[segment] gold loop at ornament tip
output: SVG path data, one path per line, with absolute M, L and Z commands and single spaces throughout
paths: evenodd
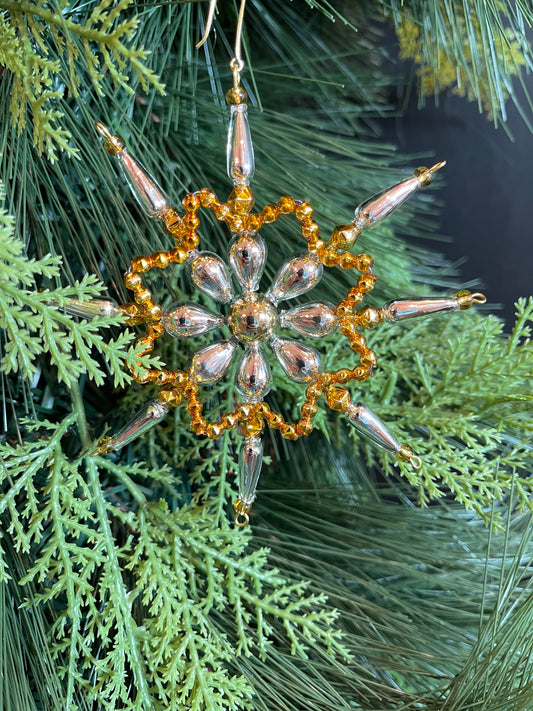
M 234 520 L 236 526 L 240 527 L 241 528 L 246 526 L 249 522 L 249 517 L 248 513 L 237 513 Z M 242 521 L 241 519 L 242 516 Z
M 432 173 L 434 173 L 442 168 L 446 165 L 446 161 L 442 161 L 435 164 L 427 170 L 427 172 Z
M 411 465 L 415 470 L 419 470 L 422 466 L 422 462 L 421 458 L 416 455 L 412 455 L 414 456 L 411 456 L 409 462 Z
M 110 140 L 114 137 L 106 126 L 102 123 L 97 121 L 96 126 L 97 132 L 104 138 Z
M 486 296 L 482 293 L 477 292 L 473 294 L 472 295 L 472 302 L 478 304 L 485 304 L 487 300 Z

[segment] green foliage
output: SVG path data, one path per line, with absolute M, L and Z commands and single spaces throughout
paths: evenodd
M 65 115 L 57 106 L 65 91 L 65 84 L 75 97 L 79 94 L 81 79 L 81 62 L 98 95 L 104 96 L 103 79 L 107 73 L 116 86 L 132 94 L 132 74 L 145 91 L 151 85 L 162 92 L 163 88 L 155 75 L 144 63 L 148 53 L 128 44 L 136 34 L 139 22 L 137 17 L 125 18 L 124 13 L 133 4 L 132 0 L 113 1 L 101 0 L 95 5 L 82 23 L 75 20 L 79 10 L 71 0 L 56 0 L 51 3 L 44 0 L 1 0 L 0 8 L 3 12 L 0 21 L 0 62 L 12 75 L 11 102 L 11 115 L 20 135 L 26 123 L 28 106 L 33 124 L 34 144 L 40 153 L 44 153 L 50 158 L 57 158 L 57 149 L 74 155 L 78 153 L 71 143 L 71 133 L 57 124 Z
M 524 28 L 533 22 L 533 10 L 530 4 L 511 0 L 487 3 L 482 0 L 470 0 L 459 2 L 452 0 L 431 0 L 431 2 L 393 0 L 382 3 L 385 15 L 393 20 L 400 43 L 400 58 L 413 60 L 417 66 L 421 96 L 433 94 L 437 96 L 441 90 L 452 87 L 455 93 L 478 102 L 480 110 L 485 110 L 497 125 L 506 123 L 506 101 L 510 98 L 516 103 L 529 126 L 529 119 L 520 107 L 513 83 L 517 78 L 520 82 L 523 69 L 533 66 L 533 55 Z

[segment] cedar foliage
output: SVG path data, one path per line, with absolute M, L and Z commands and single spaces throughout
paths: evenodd
M 222 97 L 232 78 L 227 67 L 235 20 L 230 6 L 221 7 L 214 34 L 200 53 L 193 49 L 204 22 L 201 3 L 56 2 L 0 0 L 3 64 L 0 169 L 6 195 L 0 218 L 0 308 L 5 434 L 0 445 L 1 588 L 0 705 L 7 709 L 206 709 L 365 709 L 525 710 L 533 706 L 531 655 L 530 527 L 531 395 L 525 386 L 533 373 L 530 333 L 533 301 L 519 300 L 515 330 L 507 337 L 497 317 L 477 313 L 384 327 L 371 335 L 381 368 L 359 395 L 423 456 L 424 468 L 414 473 L 349 434 L 334 413 L 322 414 L 318 433 L 291 446 L 267 434 L 269 456 L 251 529 L 235 530 L 228 515 L 233 494 L 237 444 L 229 434 L 209 444 L 188 433 L 186 417 L 178 408 L 160 427 L 115 456 L 88 458 L 91 444 L 108 427 L 116 428 L 155 393 L 132 384 L 123 365 L 140 361 L 132 346 L 136 334 L 117 317 L 94 321 L 69 317 L 62 308 L 67 298 L 88 299 L 107 293 L 126 300 L 120 274 L 133 256 L 166 246 L 165 237 L 139 213 L 93 133 L 99 118 L 121 133 L 175 200 L 204 185 L 226 194 L 224 149 L 227 114 Z M 315 204 L 324 231 L 349 220 L 356 203 L 394 181 L 408 160 L 375 140 L 369 127 L 373 114 L 387 114 L 380 94 L 388 79 L 381 63 L 380 34 L 371 4 L 338 9 L 325 2 L 248 1 L 245 44 L 250 66 L 244 77 L 254 109 L 251 118 L 257 164 L 254 187 L 258 204 L 277 199 L 280 189 Z M 375 300 L 456 288 L 457 277 L 440 256 L 410 245 L 408 239 L 431 229 L 432 197 L 424 194 L 363 239 L 380 275 Z M 448 58 L 467 17 L 496 43 L 503 37 L 491 6 L 432 2 L 432 18 L 444 7 L 451 22 L 439 24 Z M 289 224 L 265 235 L 271 244 L 268 279 L 299 238 Z M 528 14 L 522 2 L 497 6 L 528 64 L 529 52 L 521 27 Z M 141 357 L 141 368 L 163 361 L 179 368 L 187 362 L 190 345 L 166 339 L 155 358 Z M 272 402 L 290 416 L 303 392 L 275 372 Z M 187 282 L 179 270 L 153 282 L 165 304 L 189 294 Z M 477 80 L 503 92 L 502 68 L 482 77 L 472 50 L 465 76 L 475 95 Z M 421 23 L 421 3 L 382 3 L 398 22 Z M 331 271 L 318 289 L 332 301 L 351 283 L 348 275 Z M 209 409 L 215 415 L 233 400 L 231 379 L 209 391 Z M 228 237 L 215 222 L 202 235 L 205 247 L 224 253 Z M 425 62 L 438 73 L 433 33 L 418 33 Z M 334 336 L 323 346 L 327 366 L 350 358 Z M 493 61 L 505 63 L 507 55 L 495 52 Z

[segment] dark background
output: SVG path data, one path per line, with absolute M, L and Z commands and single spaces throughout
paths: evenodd
M 514 104 L 508 101 L 508 128 L 513 137 L 512 141 L 502 128 L 496 129 L 486 115 L 480 114 L 477 105 L 447 91 L 440 95 L 438 107 L 432 98 L 427 99 L 424 107 L 419 110 L 416 88 L 407 89 L 404 81 L 391 88 L 390 101 L 400 108 L 407 102 L 407 108 L 401 117 L 385 119 L 381 124 L 383 140 L 395 143 L 403 153 L 429 153 L 437 159 L 447 161 L 438 190 L 433 192 L 441 204 L 440 231 L 452 241 L 435 244 L 437 248 L 455 262 L 466 258 L 459 271 L 465 282 L 478 277 L 488 298 L 490 311 L 504 317 L 509 331 L 514 321 L 514 303 L 519 297 L 533 295 L 533 136 Z M 533 76 L 524 76 L 529 91 L 533 96 Z M 533 113 L 524 100 L 526 113 Z

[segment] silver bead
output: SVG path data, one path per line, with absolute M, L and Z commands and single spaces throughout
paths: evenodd
M 218 255 L 205 251 L 199 253 L 192 259 L 188 263 L 188 269 L 190 278 L 195 286 L 213 299 L 222 303 L 229 303 L 233 298 L 233 289 L 229 272 L 227 267 Z
M 133 194 L 144 211 L 148 216 L 153 217 L 160 215 L 168 206 L 168 199 L 156 181 L 137 159 L 132 156 L 126 148 L 116 155 L 121 171 Z
M 401 446 L 398 441 L 386 426 L 372 410 L 363 404 L 352 404 L 345 414 L 348 421 L 351 425 L 368 439 L 379 446 L 388 451 L 396 453 L 400 450 Z
M 255 168 L 253 147 L 248 120 L 246 103 L 236 104 L 231 106 L 231 115 L 228 133 L 227 148 L 227 173 L 229 178 L 236 184 L 248 184 L 254 173 Z
M 270 370 L 267 361 L 263 352 L 259 347 L 252 345 L 247 348 L 239 366 L 237 373 L 236 380 L 238 390 L 248 402 L 256 402 L 261 400 L 267 395 L 270 390 L 271 385 L 270 378 Z
M 306 255 L 299 257 L 293 258 L 282 266 L 275 279 L 273 285 L 266 296 L 276 305 L 279 301 L 290 299 L 300 295 L 306 292 L 315 286 L 321 278 L 323 271 L 323 265 L 314 257 Z
M 334 307 L 321 303 L 312 303 L 299 306 L 287 311 L 281 311 L 279 315 L 280 325 L 284 328 L 288 328 L 298 333 L 313 338 L 319 338 L 334 330 L 338 324 L 336 319 Z
M 105 317 L 114 316 L 120 312 L 117 304 L 114 300 L 92 299 L 85 301 L 75 299 L 71 299 L 59 306 L 56 300 L 50 302 L 65 310 L 68 314 L 85 318 Z
M 421 299 L 409 299 L 395 300 L 382 307 L 383 319 L 387 321 L 398 321 L 421 316 L 430 315 L 439 312 L 447 312 L 459 310 L 460 306 L 456 297 L 447 298 L 431 297 Z
M 243 296 L 232 303 L 228 315 L 227 322 L 234 336 L 243 343 L 265 339 L 273 334 L 277 324 L 277 313 L 275 307 L 262 295 L 252 293 Z
M 267 252 L 264 240 L 259 235 L 244 233 L 235 235 L 231 243 L 229 253 L 229 260 L 243 292 L 248 292 L 257 291 L 265 264 Z
M 105 451 L 117 451 L 130 443 L 146 432 L 162 420 L 168 411 L 167 406 L 156 400 L 150 402 L 140 411 L 115 435 L 105 440 Z M 100 450 L 96 450 L 96 453 Z
M 319 374 L 321 366 L 320 356 L 315 349 L 299 343 L 295 340 L 277 337 L 273 337 L 270 342 L 276 356 L 285 373 L 292 379 L 298 382 L 310 382 Z
M 255 494 L 261 470 L 263 453 L 263 446 L 260 438 L 249 438 L 244 441 L 239 454 L 239 499 L 246 504 L 252 504 L 256 498 Z
M 227 370 L 230 364 L 236 348 L 235 342 L 231 341 L 225 341 L 212 344 L 202 349 L 194 354 L 191 359 L 190 372 L 192 378 L 199 383 L 213 383 L 220 379 Z
M 193 337 L 210 331 L 224 324 L 224 319 L 216 314 L 191 302 L 177 302 L 169 306 L 162 316 L 161 321 L 166 330 L 170 335 L 180 338 Z

